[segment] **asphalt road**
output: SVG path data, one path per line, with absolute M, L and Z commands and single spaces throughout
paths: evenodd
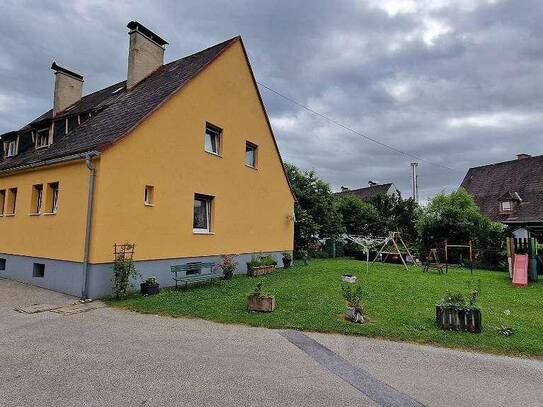
M 12 308 L 38 303 L 65 304 L 75 301 L 72 297 L 0 279 L 0 406 L 166 406 L 276 406 L 281 405 L 308 406 L 424 405 L 435 406 L 543 406 L 543 363 L 539 361 L 477 354 L 373 339 L 320 334 L 303 334 L 233 325 L 223 325 L 200 320 L 176 319 L 104 308 L 73 315 L 62 315 L 51 312 L 23 315 Z

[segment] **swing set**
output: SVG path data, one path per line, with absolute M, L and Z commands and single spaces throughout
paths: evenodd
M 447 273 L 448 271 L 449 265 L 453 266 L 458 265 L 458 266 L 462 265 L 462 254 L 460 254 L 460 264 L 449 264 L 449 249 L 468 249 L 469 264 L 470 272 L 473 275 L 473 251 L 472 240 L 469 240 L 467 244 L 449 244 L 447 239 L 444 243 L 445 253 L 445 269 Z

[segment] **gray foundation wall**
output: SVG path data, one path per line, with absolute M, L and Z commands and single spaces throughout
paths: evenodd
M 6 263 L 5 270 L 0 270 L 0 277 L 8 278 L 56 291 L 77 296 L 81 296 L 83 284 L 82 275 L 82 263 L 15 255 L 0 254 L 0 259 L 5 259 Z M 135 262 L 136 268 L 144 281 L 148 276 L 155 276 L 162 287 L 174 286 L 170 266 L 199 261 L 218 263 L 221 261 L 221 256 L 206 256 L 202 257 L 181 258 L 140 261 Z M 111 294 L 112 263 L 89 265 L 88 274 L 88 289 L 90 298 L 100 298 Z M 237 273 L 244 274 L 248 271 L 246 264 L 251 258 L 252 254 L 243 254 L 235 256 L 238 266 Z M 34 263 L 44 264 L 45 268 L 44 277 L 33 277 Z M 271 252 L 279 267 L 282 267 L 282 252 Z M 139 289 L 139 280 L 131 282 L 135 289 Z

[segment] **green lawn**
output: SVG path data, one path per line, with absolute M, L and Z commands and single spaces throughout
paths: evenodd
M 374 264 L 367 273 L 365 263 L 348 259 L 312 260 L 309 265 L 299 265 L 287 270 L 280 270 L 273 274 L 257 278 L 237 276 L 232 281 L 223 281 L 212 286 L 200 286 L 178 291 L 167 289 L 155 297 L 132 296 L 124 301 L 108 300 L 110 305 L 146 313 L 200 318 L 227 323 L 239 323 L 272 328 L 291 328 L 310 331 L 331 332 L 378 337 L 424 343 L 430 343 L 502 354 L 543 357 L 543 283 L 530 284 L 528 288 L 514 288 L 506 273 L 476 270 L 471 277 L 469 270 L 451 269 L 447 275 L 423 273 L 421 268 L 412 267 L 409 272 L 398 265 Z M 483 315 L 483 333 L 477 334 L 441 331 L 435 325 L 435 302 L 449 290 L 468 291 L 468 283 L 475 289 L 480 284 L 481 289 L 480 304 Z M 366 297 L 364 305 L 371 322 L 363 325 L 354 324 L 343 320 L 344 305 L 340 288 L 340 280 L 343 273 L 356 274 L 365 289 Z M 246 296 L 258 282 L 263 282 L 265 291 L 276 295 L 277 307 L 272 314 L 255 314 L 246 311 Z M 502 324 L 512 326 L 516 332 L 510 337 L 499 336 L 494 327 Z M 504 310 L 510 310 L 510 316 L 504 314 Z

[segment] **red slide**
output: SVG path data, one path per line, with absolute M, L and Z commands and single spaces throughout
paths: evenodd
M 517 254 L 514 256 L 513 277 L 512 281 L 513 285 L 520 287 L 526 287 L 528 284 L 528 254 Z

